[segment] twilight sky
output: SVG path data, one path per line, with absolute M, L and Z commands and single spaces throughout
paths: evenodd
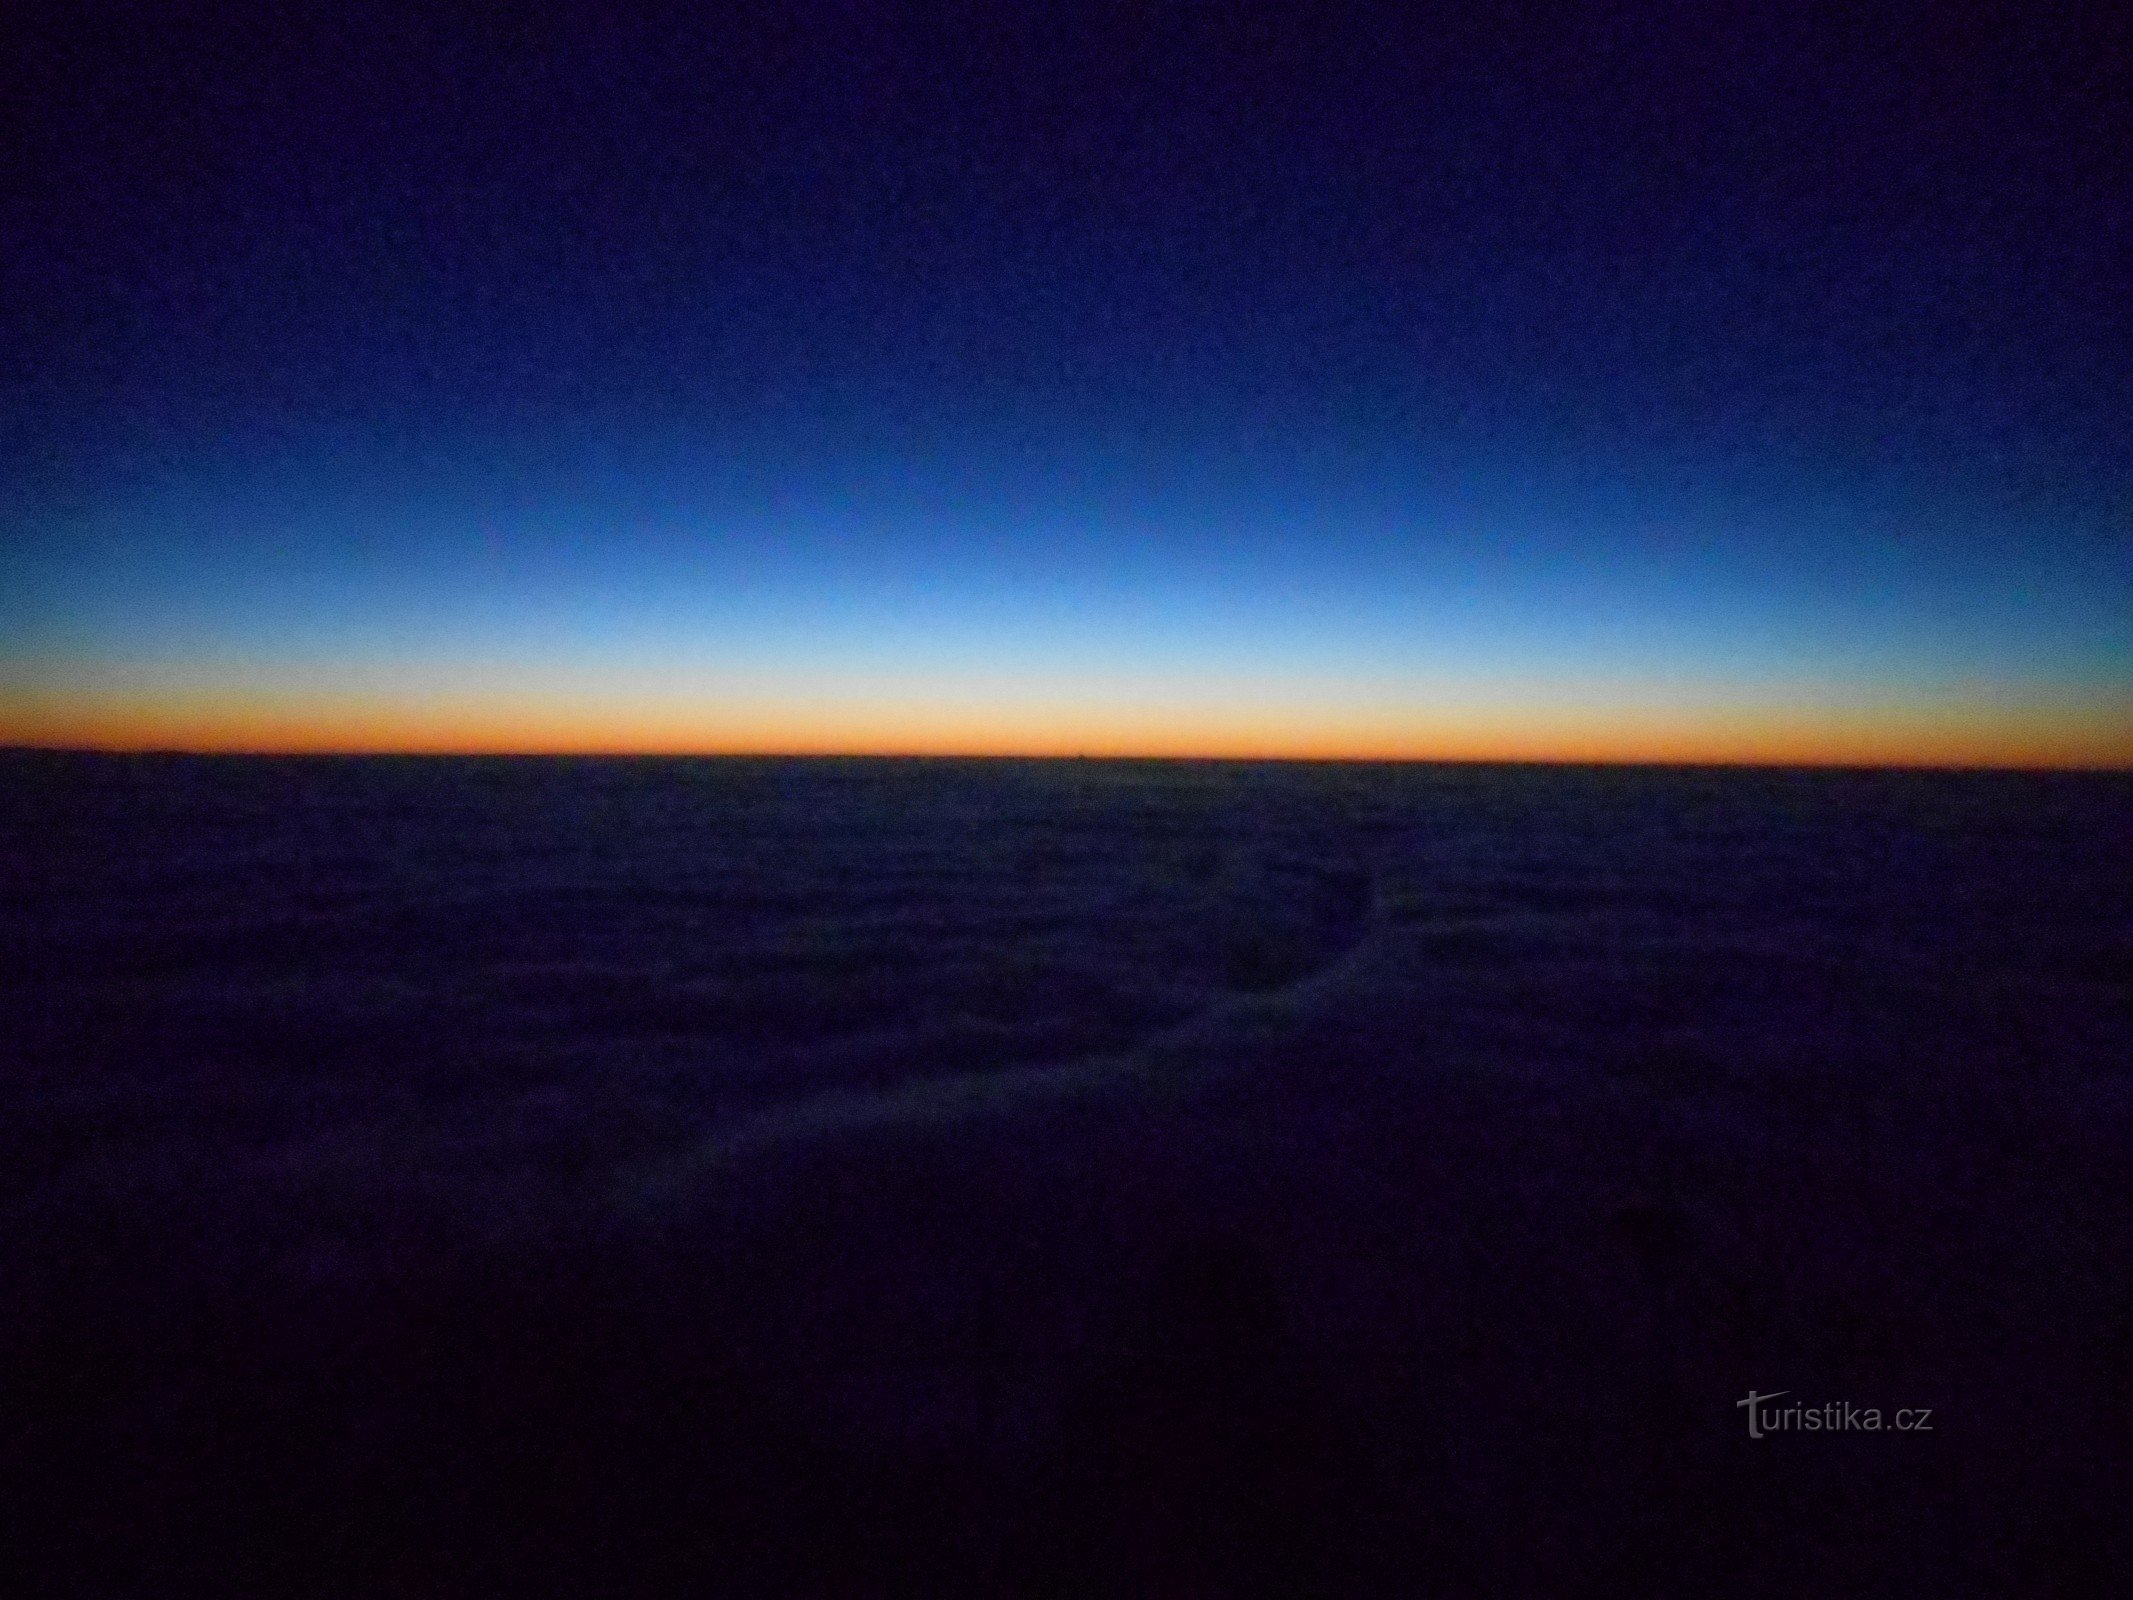
M 12 132 L 0 218 L 0 742 L 203 748 L 809 750 L 2133 764 L 2133 258 L 2126 36 L 2036 7 L 1996 25 L 1964 7 L 1407 7 L 765 5 L 649 10 L 534 4 L 495 26 L 391 6 L 34 6 L 6 23 Z

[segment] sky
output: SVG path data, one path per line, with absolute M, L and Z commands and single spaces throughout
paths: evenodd
M 393 5 L 101 7 L 12 10 L 0 251 L 0 743 L 187 749 L 741 751 L 2133 766 L 2133 209 L 2124 204 L 2133 60 L 2100 10 L 1672 5 L 1254 9 L 1250 5 L 526 7 L 494 22 Z

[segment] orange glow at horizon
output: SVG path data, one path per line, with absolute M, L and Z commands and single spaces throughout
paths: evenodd
M 91 692 L 0 696 L 0 744 L 133 751 L 316 753 L 1007 756 L 2081 768 L 2133 768 L 2133 709 L 2116 705 L 1896 703 L 1844 706 L 1749 701 L 1610 705 L 1508 702 L 1334 705 L 1005 703 L 847 696 L 723 702 L 712 696 L 600 700 L 495 695 L 371 696 L 254 692 Z

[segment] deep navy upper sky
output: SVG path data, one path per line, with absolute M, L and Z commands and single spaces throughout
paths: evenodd
M 230 740 L 232 696 L 277 728 L 362 716 L 373 740 L 414 706 L 510 692 L 521 730 L 642 714 L 647 743 L 791 745 L 984 745 L 1010 703 L 1079 747 L 1362 747 L 1426 752 L 1443 717 L 1659 717 L 1753 702 L 1792 717 L 2050 719 L 2092 760 L 2133 747 L 2133 334 L 2127 29 L 2078 10 L 1674 5 L 1260 10 L 1223 5 L 694 7 L 666 14 L 536 5 L 490 25 L 413 7 L 50 7 L 13 18 L 6 294 L 3 736 Z

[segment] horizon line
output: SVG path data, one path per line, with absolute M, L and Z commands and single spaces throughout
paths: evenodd
M 1686 770 L 2047 774 L 2133 776 L 2133 762 L 1871 759 L 1844 757 L 1776 759 L 1747 756 L 1667 757 L 1545 755 L 1243 753 L 1156 751 L 1066 751 L 771 748 L 679 749 L 604 747 L 445 748 L 416 746 L 183 745 L 17 741 L 0 741 L 0 758 L 27 755 L 225 759 L 414 760 L 817 761 L 1087 763 L 1161 765 L 1416 766 L 1675 769 Z

